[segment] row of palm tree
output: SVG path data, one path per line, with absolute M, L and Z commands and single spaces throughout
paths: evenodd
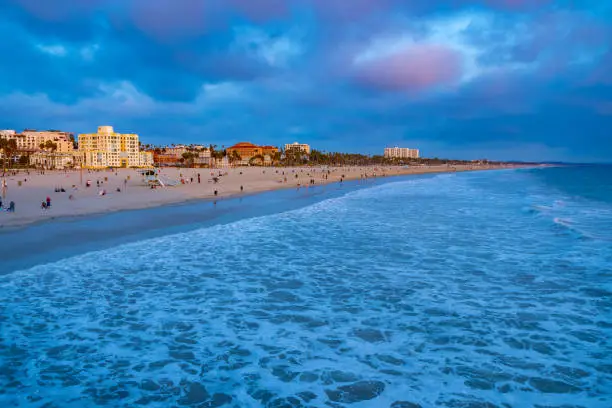
M 320 151 L 315 149 L 308 153 L 298 149 L 292 149 L 285 151 L 281 150 L 270 156 L 270 164 L 286 166 L 321 165 L 339 166 L 372 165 L 450 165 L 474 164 L 472 161 L 437 158 L 390 158 L 379 155 L 369 155 L 349 153 L 331 152 Z M 190 145 L 187 149 L 187 153 L 183 154 L 182 162 L 193 165 L 194 159 L 198 157 L 201 150 L 209 150 L 211 159 L 210 165 L 213 166 L 215 161 L 223 159 L 227 157 L 231 166 L 243 160 L 236 150 L 232 150 L 229 154 L 223 145 L 219 150 L 217 145 L 210 144 L 208 148 L 201 148 Z M 258 155 L 250 158 L 249 165 L 261 165 L 265 163 L 264 155 Z M 166 148 L 155 147 L 155 152 L 159 154 L 165 152 Z M 485 164 L 492 162 L 484 160 L 479 162 Z
M 301 165 L 330 165 L 334 166 L 353 165 L 460 165 L 473 164 L 473 161 L 444 159 L 438 158 L 390 158 L 379 155 L 368 155 L 347 153 L 331 152 L 325 152 L 317 150 L 313 150 L 308 154 L 302 151 L 296 149 L 282 153 L 282 157 L 281 164 L 290 166 Z M 480 163 L 485 164 L 494 163 L 487 160 L 481 160 Z

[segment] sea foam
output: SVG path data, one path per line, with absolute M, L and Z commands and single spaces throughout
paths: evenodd
M 462 174 L 394 182 L 357 191 L 297 210 L 170 235 L 85 254 L 7 275 L 0 285 L 2 329 L 0 340 L 0 405 L 83 407 L 101 405 L 269 407 L 344 406 L 360 407 L 567 406 L 608 407 L 612 404 L 610 363 L 612 327 L 609 320 L 612 303 L 609 244 L 601 240 L 581 240 L 571 234 L 558 234 L 554 220 L 567 218 L 567 213 L 539 216 L 522 210 L 533 205 L 554 206 L 555 200 L 567 200 L 527 171 Z M 585 224 L 593 221 L 579 211 L 570 217 Z M 577 207 L 570 200 L 564 209 Z

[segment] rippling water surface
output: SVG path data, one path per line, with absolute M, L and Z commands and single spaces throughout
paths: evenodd
M 67 407 L 115 406 L 280 407 L 612 407 L 612 201 L 562 188 L 581 169 L 547 169 L 473 173 L 409 179 L 371 187 L 293 211 L 128 244 L 0 276 L 0 406 Z

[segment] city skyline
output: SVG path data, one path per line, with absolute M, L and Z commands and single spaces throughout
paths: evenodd
M 179 141 L 175 141 L 171 143 L 154 144 L 141 142 L 139 134 L 133 133 L 124 134 L 115 132 L 114 126 L 102 125 L 97 127 L 97 133 L 79 133 L 75 135 L 73 132 L 56 129 L 39 130 L 31 128 L 25 128 L 20 132 L 14 129 L 0 129 L 0 139 L 15 139 L 17 149 L 14 155 L 26 154 L 37 152 L 47 152 L 48 147 L 43 146 L 47 142 L 54 142 L 52 153 L 71 153 L 75 151 L 84 149 L 82 141 L 87 145 L 91 144 L 91 138 L 97 139 L 94 144 L 98 144 L 98 138 L 101 134 L 103 142 L 109 136 L 134 138 L 137 144 L 146 151 L 150 151 L 167 148 L 174 149 L 181 148 L 185 151 L 192 150 L 210 151 L 209 145 L 219 150 L 219 145 L 204 143 L 190 143 L 186 144 Z M 220 145 L 220 151 L 230 151 L 244 144 L 248 149 L 255 148 L 273 148 L 282 153 L 298 151 L 310 155 L 311 151 L 311 145 L 304 143 L 295 142 L 276 146 L 258 146 L 246 141 L 241 141 L 228 146 Z M 419 158 L 419 149 L 403 148 L 396 146 L 394 148 L 384 147 L 383 153 L 371 155 L 378 156 L 404 158 Z M 407 152 L 403 153 L 388 154 L 388 150 L 399 150 Z M 348 151 L 332 153 L 354 153 Z
M 154 5 L 141 1 L 37 2 L 29 0 L 0 0 L 0 28 L 4 39 L 1 48 L 12 62 L 0 67 L 0 128 L 62 129 L 76 134 L 87 133 L 99 123 L 112 123 L 115 128 L 137 133 L 149 144 L 192 143 L 230 144 L 245 140 L 278 147 L 296 140 L 326 151 L 344 151 L 348 145 L 356 153 L 379 154 L 385 146 L 415 146 L 433 157 L 504 160 L 602 162 L 612 157 L 612 107 L 609 102 L 612 91 L 612 4 L 599 1 L 568 2 L 564 1 L 470 0 L 459 3 L 444 0 L 408 2 L 359 0 L 349 9 L 342 0 L 263 0 L 257 1 L 233 0 L 215 6 L 209 1 L 159 0 Z

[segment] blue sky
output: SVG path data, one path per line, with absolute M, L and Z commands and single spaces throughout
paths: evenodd
M 143 143 L 212 143 L 226 146 L 241 141 L 279 145 L 293 141 L 306 142 L 319 149 L 380 154 L 387 144 L 420 148 L 425 156 L 533 160 L 612 161 L 612 1 L 604 0 L 75 0 L 0 0 L 0 129 L 59 129 L 81 133 L 94 131 L 98 125 L 113 125 L 119 132 L 139 132 Z

